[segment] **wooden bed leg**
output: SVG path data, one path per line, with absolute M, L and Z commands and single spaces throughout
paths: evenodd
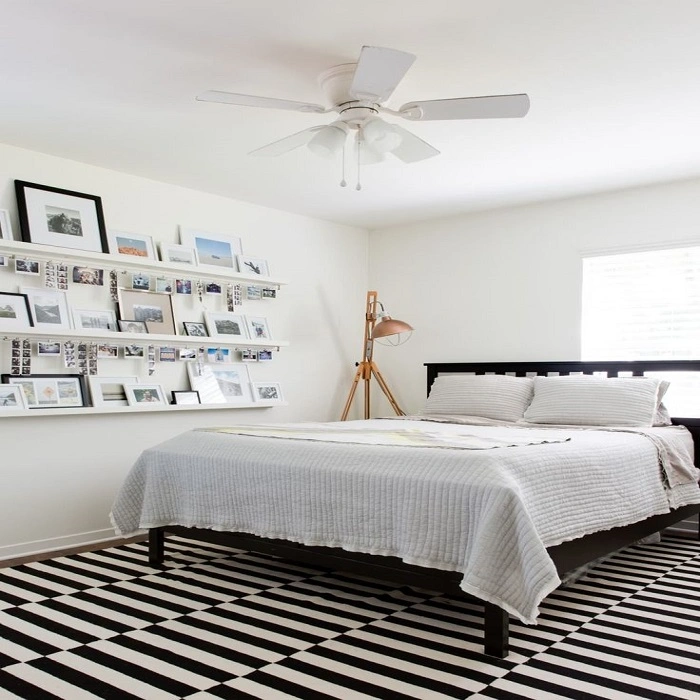
M 162 566 L 164 562 L 165 550 L 165 532 L 163 528 L 151 528 L 149 531 L 148 544 L 149 542 L 149 564 L 153 566 Z
M 491 603 L 484 603 L 484 610 L 485 654 L 501 658 L 505 658 L 509 651 L 509 618 L 508 613 L 498 606 Z

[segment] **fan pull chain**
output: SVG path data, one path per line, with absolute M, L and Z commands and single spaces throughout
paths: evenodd
M 340 182 L 340 187 L 346 187 L 347 185 L 345 174 L 345 165 L 346 165 L 345 161 L 346 153 L 346 144 L 344 141 L 341 153 L 342 162 L 341 171 L 341 176 L 342 178 Z
M 361 182 L 361 150 L 362 140 L 361 133 L 362 132 L 358 131 L 357 138 L 357 179 L 356 190 L 359 191 L 362 189 Z

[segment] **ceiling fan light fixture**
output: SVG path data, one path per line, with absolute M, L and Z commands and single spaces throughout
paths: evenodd
M 332 158 L 342 150 L 346 140 L 347 134 L 346 128 L 337 124 L 332 124 L 324 127 L 318 131 L 309 142 L 307 146 L 314 154 L 326 158 Z
M 362 128 L 365 142 L 373 149 L 380 153 L 384 153 L 391 152 L 400 146 L 402 141 L 402 137 L 392 124 L 390 124 L 379 118 L 374 118 L 366 121 Z

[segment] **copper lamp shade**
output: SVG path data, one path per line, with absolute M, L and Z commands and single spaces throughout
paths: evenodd
M 395 345 L 401 344 L 409 339 L 414 328 L 407 323 L 397 319 L 393 319 L 387 314 L 379 313 L 377 316 L 379 320 L 374 326 L 371 333 L 371 338 L 378 341 L 386 344 Z

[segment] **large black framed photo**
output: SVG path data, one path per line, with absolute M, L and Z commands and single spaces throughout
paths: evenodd
M 109 252 L 101 197 L 19 180 L 15 180 L 15 186 L 22 240 L 26 242 L 96 252 Z
M 3 384 L 18 385 L 23 387 L 29 409 L 50 408 L 76 408 L 89 406 L 85 377 L 80 374 L 37 374 L 23 375 L 1 374 L 1 379 Z

